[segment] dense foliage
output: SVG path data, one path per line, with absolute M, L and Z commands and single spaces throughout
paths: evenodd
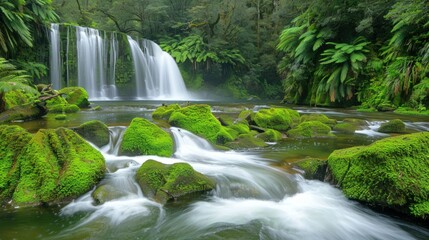
M 213 86 L 218 87 L 222 93 L 239 98 L 247 98 L 254 96 L 265 98 L 282 98 L 287 102 L 302 104 L 341 106 L 362 104 L 364 108 L 377 109 L 395 108 L 401 106 L 424 110 L 429 106 L 429 80 L 428 73 L 429 51 L 429 3 L 425 0 L 377 0 L 373 1 L 305 0 L 297 2 L 290 0 L 223 0 L 219 1 L 197 0 L 174 1 L 170 0 L 76 0 L 72 1 L 58 0 L 17 0 L 13 1 L 0 1 L 0 18 L 3 23 L 0 30 L 0 53 L 37 80 L 47 76 L 47 67 L 40 63 L 44 61 L 38 51 L 47 51 L 42 48 L 27 50 L 36 44 L 47 23 L 59 21 L 124 33 L 153 40 L 157 42 L 176 59 L 180 66 L 188 88 L 201 90 L 208 89 L 213 93 Z

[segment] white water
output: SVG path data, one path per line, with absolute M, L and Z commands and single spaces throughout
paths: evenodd
M 382 123 L 387 122 L 385 121 L 367 121 L 368 125 L 368 128 L 366 129 L 360 130 L 356 130 L 355 133 L 366 135 L 372 137 L 385 137 L 389 136 L 389 134 L 377 132 L 380 127 Z
M 76 63 L 69 62 L 69 58 L 75 54 L 72 50 L 74 46 L 70 46 L 70 31 L 71 26 L 66 26 L 67 30 L 67 46 L 65 50 L 66 64 L 65 68 L 66 74 L 64 74 L 66 79 L 62 79 L 63 74 L 61 54 L 61 34 L 58 24 L 52 24 L 50 36 L 51 41 L 50 54 L 50 75 L 54 90 L 67 86 L 80 86 L 85 88 L 88 92 L 90 100 L 116 100 L 121 99 L 115 80 L 118 75 L 129 75 L 129 73 L 119 72 L 116 66 L 118 62 L 118 58 L 127 51 L 120 49 L 116 33 L 110 33 L 109 36 L 106 32 L 91 28 L 85 27 L 75 27 L 76 37 Z M 122 61 L 122 65 L 121 71 L 125 71 L 123 66 L 131 63 L 134 67 L 134 79 L 129 79 L 134 85 L 130 86 L 131 89 L 135 89 L 133 93 L 126 92 L 121 94 L 124 98 L 129 99 L 170 100 L 189 100 L 189 95 L 177 65 L 173 58 L 167 53 L 162 50 L 157 44 L 149 40 L 142 40 L 141 44 L 134 40 L 128 35 L 128 42 L 132 55 L 132 59 L 127 60 L 125 56 L 121 56 Z M 75 64 L 78 66 L 75 71 Z
M 59 89 L 62 87 L 61 80 L 62 79 L 61 74 L 61 61 L 60 52 L 61 54 L 60 42 L 59 25 L 57 24 L 51 24 L 50 35 L 50 42 L 51 46 L 50 51 L 50 75 L 52 86 L 55 89 Z
M 114 152 L 123 130 L 116 127 L 111 131 L 115 133 L 110 145 L 102 150 L 110 171 L 101 183 L 113 186 L 120 192 L 119 197 L 98 206 L 94 206 L 89 193 L 62 209 L 62 216 L 72 216 L 82 212 L 85 216 L 77 223 L 53 238 L 64 238 L 155 239 L 316 239 L 332 240 L 337 239 L 416 239 L 400 228 L 400 224 L 364 208 L 346 199 L 340 191 L 325 183 L 305 180 L 299 175 L 291 175 L 270 166 L 270 161 L 255 155 L 230 151 L 224 152 L 215 150 L 208 142 L 182 129 L 171 128 L 176 144 L 176 151 L 173 158 L 163 158 L 155 156 L 139 156 L 135 157 L 117 156 L 108 152 Z M 178 208 L 172 203 L 162 206 L 145 198 L 134 180 L 134 174 L 142 163 L 150 158 L 164 163 L 188 162 L 197 170 L 216 180 L 218 187 L 207 196 Z

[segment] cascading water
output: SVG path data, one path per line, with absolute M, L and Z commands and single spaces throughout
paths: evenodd
M 305 239 L 320 239 L 324 240 L 345 239 L 417 239 L 403 230 L 409 226 L 382 216 L 364 208 L 357 204 L 346 199 L 339 190 L 325 183 L 305 180 L 298 175 L 292 175 L 270 166 L 270 161 L 255 154 L 248 154 L 231 151 L 215 151 L 208 142 L 182 129 L 170 128 L 175 140 L 176 150 L 173 158 L 163 158 L 155 156 L 144 156 L 130 157 L 113 154 L 124 129 L 116 127 L 110 132 L 114 133 L 110 144 L 102 149 L 109 172 L 100 184 L 113 188 L 113 198 L 101 205 L 94 205 L 90 192 L 61 210 L 63 216 L 74 216 L 78 213 L 83 213 L 81 220 L 64 231 L 52 237 L 54 239 L 83 238 L 138 239 Z M 198 171 L 216 180 L 217 188 L 208 195 L 192 202 L 172 203 L 165 207 L 149 200 L 141 192 L 134 179 L 134 175 L 140 165 L 148 159 L 152 159 L 168 164 L 179 162 L 188 162 Z M 427 232 L 416 227 L 410 227 L 423 239 L 429 236 Z
M 74 27 L 64 26 L 67 30 L 67 45 L 65 53 L 61 54 L 61 32 L 58 24 L 51 24 L 51 45 L 50 64 L 51 68 L 50 75 L 54 90 L 66 86 L 80 86 L 85 88 L 88 92 L 90 100 L 114 100 L 123 98 L 128 99 L 171 100 L 188 100 L 189 96 L 179 70 L 173 58 L 156 44 L 149 40 L 142 40 L 141 45 L 129 36 L 125 46 L 118 43 L 117 33 L 110 33 L 110 38 L 107 33 L 95 29 L 84 27 L 76 27 L 76 41 L 70 39 L 74 36 L 69 36 L 69 29 Z M 135 92 L 129 93 L 126 88 L 121 95 L 115 83 L 117 78 Z M 61 55 L 66 57 L 65 75 L 61 66 Z M 130 48 L 130 53 L 118 47 Z M 72 72 L 77 64 L 76 73 Z M 128 65 L 132 66 L 129 70 Z M 63 74 L 66 79 L 62 78 Z

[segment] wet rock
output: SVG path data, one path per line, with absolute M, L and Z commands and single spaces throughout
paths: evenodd
M 348 198 L 368 203 L 374 206 L 386 207 L 404 213 L 423 219 L 429 217 L 429 204 L 428 200 L 429 192 L 429 176 L 426 171 L 429 167 L 429 132 L 417 133 L 386 138 L 375 142 L 368 146 L 354 147 L 335 151 L 328 157 L 328 166 L 333 183 L 340 187 Z
M 108 128 L 107 125 L 100 121 L 96 120 L 92 120 L 84 123 L 78 127 L 73 129 L 76 132 L 84 138 L 99 147 L 101 147 L 108 144 L 109 142 L 110 137 L 110 133 Z
M 72 104 L 77 106 L 80 108 L 88 108 L 90 104 L 88 98 L 88 94 L 86 90 L 84 88 L 80 87 L 67 87 L 58 91 L 69 104 Z
M 177 104 L 172 104 L 170 105 L 164 105 L 160 107 L 157 108 L 152 114 L 152 118 L 155 120 L 164 120 L 168 121 L 168 120 L 173 112 L 176 110 L 180 109 L 180 106 Z
M 91 195 L 93 198 L 95 202 L 95 204 L 100 205 L 112 200 L 127 196 L 127 193 L 126 193 L 115 187 L 111 185 L 106 184 L 104 185 L 98 186 L 93 192 Z
M 346 118 L 341 122 L 336 124 L 333 129 L 335 131 L 349 133 L 353 133 L 357 130 L 361 130 L 366 128 L 368 125 L 368 124 L 365 120 L 350 118 Z
M 266 131 L 262 133 L 257 135 L 257 138 L 261 139 L 266 142 L 276 142 L 282 139 L 282 133 L 273 129 L 267 129 Z
M 321 137 L 327 137 L 334 136 L 331 132 L 330 134 L 331 129 L 329 126 L 318 121 L 308 121 L 300 124 L 295 128 L 292 129 L 287 132 L 288 137 L 300 138 Z
M 215 182 L 202 174 L 197 172 L 187 163 L 177 163 L 170 165 L 166 165 L 153 160 L 147 160 L 139 169 L 136 174 L 136 178 L 145 196 L 163 204 L 170 200 L 174 200 L 178 198 L 192 193 L 205 192 L 212 190 L 215 186 Z
M 403 133 L 405 130 L 405 125 L 403 121 L 399 119 L 394 119 L 382 124 L 378 130 L 378 132 L 385 133 Z
M 331 127 L 332 128 L 336 124 L 336 120 L 335 119 L 331 119 L 326 116 L 327 115 L 321 114 L 309 114 L 305 115 L 302 115 L 300 119 L 302 124 L 302 122 L 314 121 L 318 121 L 323 123 Z
M 141 118 L 134 118 L 129 126 L 124 133 L 122 142 L 120 146 L 120 155 L 136 156 L 139 155 L 155 155 L 168 157 L 173 154 L 173 140 L 171 136 L 166 132 L 156 125 L 145 119 Z
M 255 148 L 266 147 L 267 145 L 264 140 L 255 137 L 257 133 L 258 132 L 251 132 L 247 134 L 242 134 L 238 136 L 238 138 L 233 141 L 226 143 L 225 146 L 234 149 L 238 149 Z
M 326 173 L 327 163 L 327 161 L 325 160 L 313 158 L 308 158 L 310 159 L 305 159 L 298 162 L 293 163 L 293 165 L 303 170 L 304 172 L 303 176 L 307 179 L 313 179 L 317 180 L 324 181 Z
M 262 109 L 258 111 L 255 115 L 253 119 L 255 121 L 256 125 L 263 128 L 267 128 L 276 130 L 281 131 L 285 131 L 291 128 L 297 122 L 299 122 L 299 113 L 295 110 L 284 108 L 272 108 L 268 109 Z

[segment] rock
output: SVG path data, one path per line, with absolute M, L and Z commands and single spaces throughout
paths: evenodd
M 293 165 L 303 170 L 304 172 L 303 176 L 307 179 L 313 179 L 317 180 L 324 181 L 327 165 L 327 161 L 325 160 L 311 158 L 309 159 L 305 159 L 298 162 L 293 163 Z
M 405 130 L 405 125 L 403 121 L 399 119 L 394 119 L 382 124 L 381 125 L 378 130 L 378 132 L 385 133 L 403 133 Z
M 80 109 L 77 105 L 73 104 L 69 104 L 65 99 L 60 96 L 56 96 L 56 97 L 46 100 L 47 105 L 46 106 L 48 109 L 49 113 L 71 113 L 78 112 Z
M 92 192 L 91 196 L 94 198 L 95 204 L 100 205 L 112 200 L 127 196 L 127 193 L 126 193 L 115 187 L 111 185 L 106 184 L 104 185 L 99 186 Z
M 2 99 L 0 99 L 0 101 L 3 101 L 4 107 L 3 111 L 4 110 L 8 110 L 18 106 L 25 105 L 32 103 L 36 100 L 38 96 L 30 93 L 27 93 L 21 90 L 13 90 L 4 93 Z
M 429 167 L 429 132 L 411 134 L 391 137 L 379 140 L 368 146 L 354 147 L 335 151 L 328 157 L 328 167 L 332 178 L 332 182 L 341 188 L 348 198 L 364 202 L 374 206 L 386 207 L 423 219 L 429 217 L 429 204 L 428 200 L 429 192 L 429 176 L 427 170 Z
M 24 147 L 31 139 L 33 135 L 29 133 L 24 129 L 18 126 L 12 125 L 0 125 L 0 192 L 0 206 L 10 200 L 15 189 L 18 183 L 19 177 L 19 168 L 17 163 L 18 157 Z
M 9 122 L 17 120 L 27 120 L 36 119 L 41 117 L 47 113 L 46 109 L 43 105 L 39 104 L 35 104 L 29 103 L 31 104 L 27 104 L 19 106 L 15 106 L 8 110 L 1 113 L 0 114 L 0 123 L 5 122 Z
M 377 110 L 381 112 L 393 111 L 397 109 L 397 108 L 394 104 L 388 103 L 382 103 L 377 106 Z
M 292 129 L 287 132 L 288 137 L 300 138 L 319 137 L 327 137 L 334 136 L 334 135 L 330 133 L 331 129 L 329 126 L 318 121 L 308 121 L 300 124 L 295 128 Z
M 240 120 L 245 120 L 250 124 L 255 124 L 253 120 L 253 119 L 255 115 L 255 113 L 251 110 L 244 110 L 240 112 L 238 118 Z
M 365 120 L 350 118 L 346 118 L 341 122 L 336 124 L 333 129 L 335 131 L 349 133 L 353 133 L 357 130 L 361 130 L 366 128 L 368 125 L 368 124 Z
M 267 129 L 266 131 L 262 133 L 257 135 L 257 138 L 261 139 L 266 142 L 276 142 L 282 139 L 282 133 L 276 130 L 271 129 Z
M 145 119 L 141 118 L 134 118 L 129 126 L 124 133 L 122 142 L 119 151 L 120 155 L 136 156 L 139 155 L 153 155 L 169 157 L 173 154 L 173 140 L 171 136 L 166 132 L 156 125 Z
M 172 113 L 176 110 L 180 109 L 180 106 L 177 104 L 173 104 L 169 105 L 164 105 L 160 107 L 157 108 L 152 114 L 152 118 L 155 120 L 164 120 L 168 121 Z
M 73 129 L 76 132 L 84 138 L 99 147 L 101 147 L 108 144 L 110 140 L 110 133 L 108 128 L 107 125 L 100 121 L 96 120 L 92 120 L 84 123 L 78 127 Z
M 169 123 L 173 126 L 179 127 L 187 130 L 206 139 L 211 142 L 217 144 L 222 144 L 233 140 L 233 137 L 227 130 L 212 113 L 209 105 L 202 104 L 198 104 L 182 108 L 177 110 L 172 113 L 169 119 Z
M 197 172 L 187 163 L 177 163 L 170 165 L 166 165 L 153 160 L 146 160 L 138 170 L 136 174 L 136 178 L 145 196 L 163 204 L 170 200 L 174 200 L 182 196 L 193 193 L 211 191 L 215 186 L 215 182 L 202 174 Z
M 293 126 L 296 121 L 299 121 L 299 113 L 294 110 L 283 108 L 271 108 L 269 109 L 262 109 L 258 111 L 255 115 L 253 119 L 257 126 L 264 128 L 268 128 L 280 131 L 285 131 L 289 129 Z
M 88 99 L 88 95 L 87 91 L 84 88 L 80 87 L 67 87 L 58 91 L 69 104 L 73 104 L 79 107 L 80 108 L 88 108 L 90 104 Z
M 19 172 L 18 184 L 14 190 L 12 197 L 12 203 L 15 205 L 34 205 L 65 202 L 80 196 L 92 188 L 104 175 L 105 169 L 104 157 L 96 149 L 92 148 L 89 144 L 73 131 L 63 128 L 45 130 L 43 129 L 39 130 L 23 148 L 18 157 L 17 161 Z
M 318 121 L 323 123 L 331 127 L 332 128 L 336 124 L 336 120 L 335 119 L 331 119 L 326 116 L 327 115 L 321 114 L 309 114 L 305 115 L 302 115 L 300 119 L 300 122 L 314 121 Z
M 258 132 L 254 133 L 250 132 L 252 133 L 238 135 L 238 138 L 233 141 L 226 143 L 225 146 L 234 149 L 238 149 L 255 148 L 266 147 L 267 145 L 264 140 L 255 137 L 256 133 Z
M 67 117 L 67 115 L 63 114 L 58 114 L 57 116 L 56 114 L 54 118 L 57 120 L 65 120 Z

